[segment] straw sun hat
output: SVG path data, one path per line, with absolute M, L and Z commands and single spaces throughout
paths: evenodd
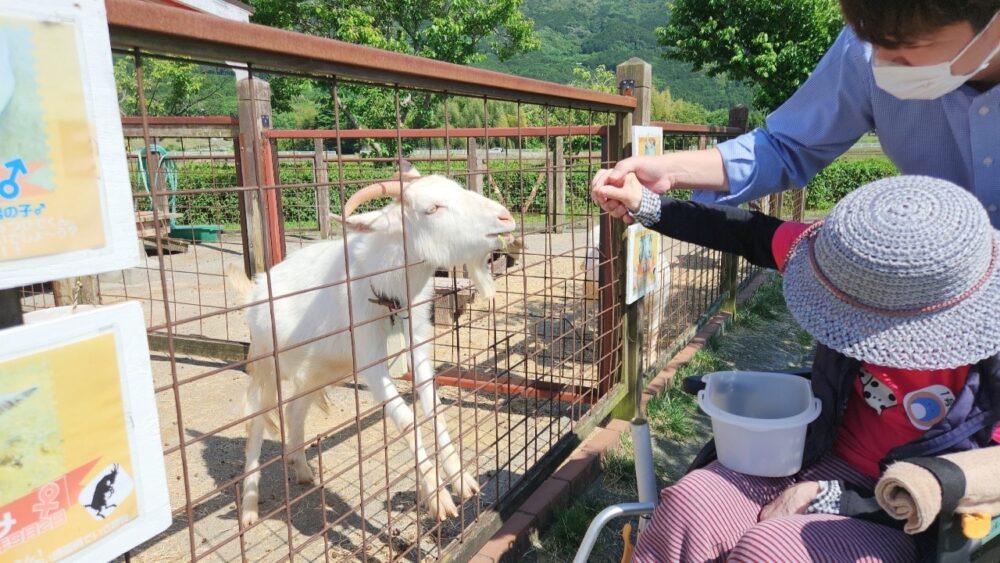
M 800 325 L 821 343 L 852 358 L 880 366 L 915 369 L 944 369 L 973 363 L 1000 352 L 1000 233 L 992 228 L 985 210 L 971 194 L 949 182 L 924 176 L 898 176 L 867 184 L 845 197 L 823 221 L 810 227 L 792 246 L 784 273 L 784 291 L 788 307 Z

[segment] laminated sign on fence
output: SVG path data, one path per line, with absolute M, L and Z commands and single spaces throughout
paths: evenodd
M 626 303 L 632 303 L 657 289 L 658 279 L 657 275 L 660 251 L 660 235 L 639 225 L 631 225 L 628 230 Z M 663 131 L 661 127 L 632 126 L 632 156 L 652 156 L 662 154 L 663 140 Z
M 0 362 L 0 443 L 5 448 L 0 459 L 0 561 L 98 561 L 111 559 L 167 528 L 171 518 L 142 310 L 136 302 L 123 304 L 73 313 L 71 307 L 64 308 L 65 316 L 36 321 L 27 315 L 28 325 L 5 330 Z
M 49 0 L 42 2 L 0 0 L 0 289 L 136 266 L 139 258 L 128 174 L 123 144 L 106 17 L 103 0 Z

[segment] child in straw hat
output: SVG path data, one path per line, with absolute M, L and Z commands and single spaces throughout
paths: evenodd
M 818 342 L 812 370 L 812 392 L 823 401 L 822 413 L 808 430 L 802 472 L 786 479 L 741 475 L 715 462 L 694 471 L 661 493 L 661 504 L 636 547 L 635 561 L 915 561 L 930 538 L 908 535 L 872 501 L 872 487 L 888 464 L 898 460 L 987 447 L 1000 441 L 1000 269 L 1000 233 L 992 229 L 986 212 L 972 195 L 947 181 L 917 176 L 894 177 L 865 185 L 845 197 L 822 222 L 806 225 L 729 207 L 659 198 L 630 175 L 622 188 L 598 185 L 591 194 L 599 203 L 614 199 L 625 205 L 639 222 L 670 237 L 737 254 L 756 264 L 783 272 L 785 300 L 794 317 Z

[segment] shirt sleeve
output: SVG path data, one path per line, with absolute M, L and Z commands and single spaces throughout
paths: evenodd
M 644 226 L 649 227 L 656 224 L 660 220 L 661 206 L 659 198 L 654 192 L 644 187 L 642 191 L 642 196 L 639 210 L 632 216 Z
M 753 264 L 769 268 L 777 268 L 772 246 L 773 237 L 784 222 L 779 219 L 762 213 L 745 210 L 730 206 L 677 200 L 663 195 L 660 199 L 660 220 L 646 226 L 671 238 L 717 250 L 734 253 L 744 257 Z
M 722 155 L 729 186 L 729 192 L 698 190 L 691 199 L 695 201 L 735 205 L 786 189 L 803 187 L 820 170 L 846 151 L 863 135 L 875 127 L 871 103 L 874 86 L 870 65 L 870 47 L 846 27 L 806 81 L 784 104 L 767 117 L 766 128 L 759 128 L 717 146 Z

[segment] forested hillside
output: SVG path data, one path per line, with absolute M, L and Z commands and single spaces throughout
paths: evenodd
M 698 103 L 711 110 L 749 102 L 750 90 L 745 86 L 692 73 L 688 64 L 663 59 L 663 48 L 657 44 L 655 28 L 667 22 L 666 0 L 526 0 L 522 11 L 535 21 L 536 34 L 542 46 L 537 50 L 516 56 L 505 62 L 490 58 L 478 66 L 565 84 L 573 79 L 573 66 L 580 65 L 591 68 L 602 64 L 610 68 L 634 55 L 652 64 L 654 83 L 658 89 L 668 88 L 674 97 Z

